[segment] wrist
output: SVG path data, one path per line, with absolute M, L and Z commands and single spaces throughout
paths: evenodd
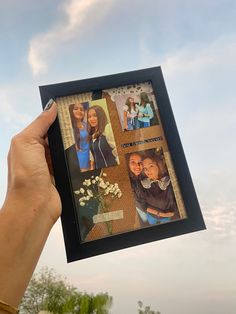
M 35 214 L 27 215 L 24 213 L 25 208 L 8 208 L 9 203 L 6 203 L 4 208 L 0 212 L 0 230 L 6 231 L 0 233 L 0 241 L 1 245 L 0 256 L 0 299 L 10 304 L 15 307 L 18 307 L 30 279 L 35 268 L 44 245 L 52 226 L 50 219 L 45 218 L 46 216 L 40 211 L 36 211 Z
M 60 198 L 56 189 L 52 184 L 47 187 L 43 187 L 42 189 L 39 187 L 29 189 L 23 188 L 15 188 L 13 187 L 8 189 L 7 195 L 4 203 L 2 209 L 5 212 L 13 214 L 13 219 L 19 219 L 24 221 L 24 224 L 28 222 L 31 224 L 35 219 L 35 222 L 39 221 L 40 217 L 44 220 L 45 224 L 53 225 L 59 217 L 61 213 L 61 205 Z M 16 215 L 16 211 L 20 213 L 20 215 Z

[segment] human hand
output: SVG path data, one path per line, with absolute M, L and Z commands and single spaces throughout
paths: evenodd
M 11 144 L 8 156 L 8 183 L 7 194 L 3 209 L 14 210 L 11 208 L 21 208 L 21 214 L 32 215 L 38 211 L 45 215 L 45 219 L 50 219 L 52 224 L 57 220 L 61 212 L 61 203 L 59 195 L 55 187 L 52 183 L 49 170 L 50 164 L 50 154 L 46 135 L 49 128 L 56 118 L 57 112 L 57 107 L 55 101 L 51 108 L 43 112 L 27 127 L 13 138 Z M 24 210 L 22 213 L 22 207 Z
M 50 126 L 55 120 L 57 113 L 57 107 L 54 102 L 52 107 L 42 113 L 27 127 L 12 139 L 8 157 L 8 183 L 6 199 L 0 212 L 0 279 L 0 299 L 14 307 L 18 306 L 33 272 L 51 228 L 60 215 L 61 211 L 61 203 L 59 195 L 51 180 L 49 168 L 50 157 L 46 134 Z M 0 308 L 0 313 L 4 312 Z
M 174 216 L 174 213 L 172 212 L 168 212 L 162 213 L 164 212 L 158 212 L 158 216 L 162 218 L 169 218 Z
M 147 212 L 152 214 L 158 217 L 162 218 L 173 217 L 174 215 L 174 213 L 172 212 L 165 212 L 165 213 L 155 209 L 151 208 L 147 208 Z

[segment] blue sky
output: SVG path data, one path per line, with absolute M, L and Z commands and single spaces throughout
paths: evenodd
M 60 221 L 54 227 L 41 257 L 38 268 L 45 265 L 54 268 L 82 291 L 95 292 L 106 291 L 114 296 L 113 314 L 137 314 L 137 301 L 141 300 L 163 314 L 219 314 L 223 313 L 232 314 L 236 313 L 236 255 L 235 251 L 236 235 L 235 157 L 236 111 L 235 101 L 236 51 L 236 2 L 228 0 L 203 1 L 171 0 L 133 0 L 128 2 L 123 0 L 42 0 L 38 2 L 27 0 L 0 1 L 0 111 L 1 139 L 0 162 L 1 171 L 0 186 L 0 199 L 3 203 L 6 187 L 6 159 L 10 138 L 36 116 L 42 110 L 37 86 L 47 84 L 128 71 L 152 66 L 161 65 L 186 156 L 208 229 L 203 231 L 92 258 L 66 265 Z

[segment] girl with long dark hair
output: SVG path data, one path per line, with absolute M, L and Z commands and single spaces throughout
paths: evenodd
M 113 134 L 110 123 L 108 121 L 106 114 L 101 106 L 95 105 L 90 107 L 88 111 L 88 129 L 90 148 L 94 161 L 94 168 L 99 169 L 107 167 L 116 166 L 118 163 L 118 158 L 114 139 Z
M 138 109 L 135 102 L 134 103 L 134 98 L 130 97 L 128 97 L 125 104 L 123 108 L 124 120 L 124 130 L 132 130 L 137 129 L 139 128 L 138 113 Z
M 91 164 L 90 157 L 90 150 L 88 137 L 87 124 L 85 121 L 85 109 L 83 104 L 80 103 L 70 104 L 69 109 L 70 115 L 72 123 L 74 136 L 76 147 L 77 155 L 79 162 L 80 169 L 82 172 L 85 171 L 90 170 L 92 166 Z
M 141 180 L 145 177 L 142 172 L 143 168 L 142 161 L 142 153 L 140 152 L 134 152 L 126 155 L 126 159 L 129 171 L 128 170 L 131 186 L 135 200 L 135 204 L 137 213 L 138 214 L 141 225 L 145 225 L 148 222 L 147 217 L 146 209 L 145 194 L 145 190 L 141 184 Z
M 139 112 L 138 113 L 139 128 L 149 127 L 151 124 L 151 120 L 154 116 L 153 110 L 151 105 L 150 102 L 150 101 L 146 92 L 142 92 L 140 95 L 140 105 L 137 106 Z
M 140 181 L 145 191 L 145 199 L 148 222 L 151 224 L 169 222 L 174 215 L 177 214 L 177 206 L 170 178 L 167 171 L 163 159 L 154 152 L 150 152 L 145 154 L 142 158 L 143 172 L 146 178 Z

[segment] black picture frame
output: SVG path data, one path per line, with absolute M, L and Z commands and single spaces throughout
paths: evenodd
M 49 130 L 48 136 L 56 185 L 62 201 L 62 212 L 61 219 L 68 262 L 90 257 L 101 254 L 167 238 L 205 229 L 205 225 L 193 184 L 184 153 L 169 99 L 162 72 L 161 67 L 151 68 L 100 77 L 61 83 L 39 86 L 43 109 L 50 99 L 88 92 L 92 92 L 93 100 L 101 98 L 101 91 L 113 88 L 145 82 L 151 82 L 152 88 L 158 104 L 159 113 L 166 140 L 172 160 L 185 208 L 186 212 L 186 218 L 145 228 L 138 229 L 84 242 L 81 239 L 73 194 L 71 178 L 68 167 L 68 157 L 65 153 L 58 117 Z M 79 177 L 79 172 L 75 174 Z

